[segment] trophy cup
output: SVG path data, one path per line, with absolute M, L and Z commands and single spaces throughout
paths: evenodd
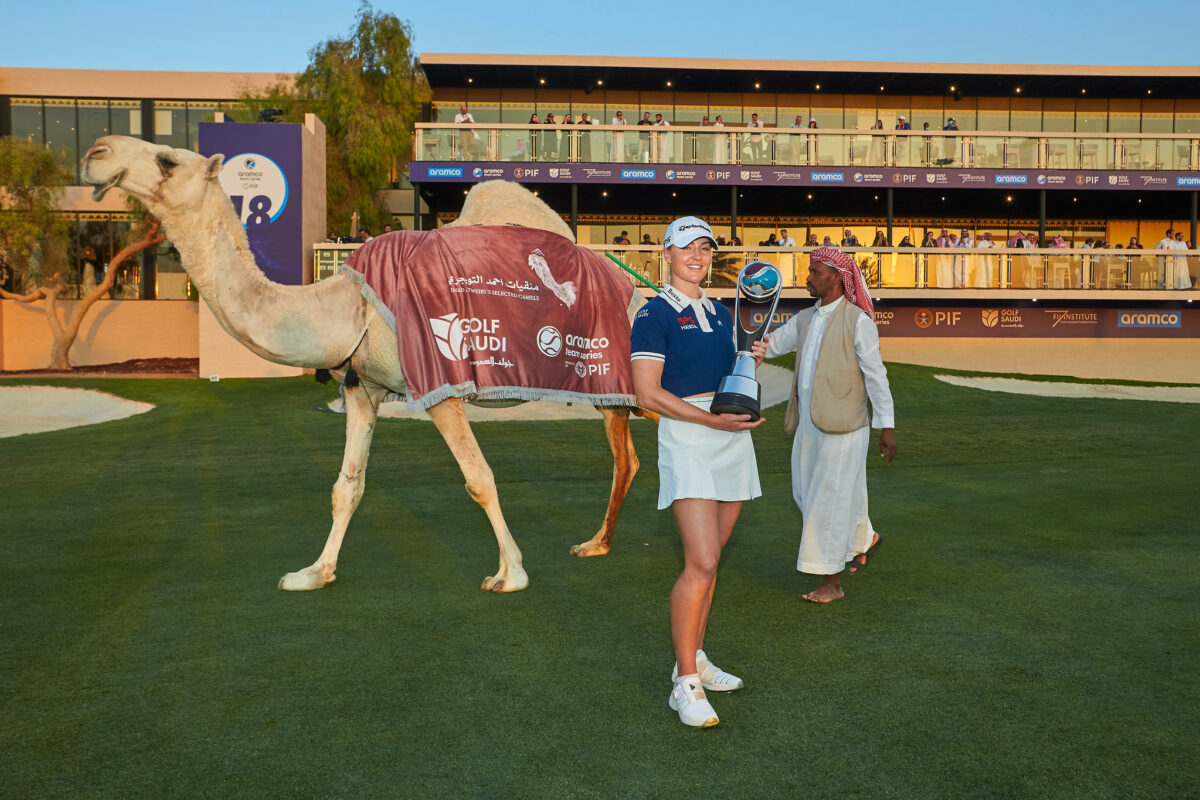
M 739 272 L 737 282 L 738 293 L 735 297 L 734 319 L 737 347 L 732 373 L 721 380 L 710 408 L 713 413 L 749 414 L 752 422 L 760 418 L 761 386 L 755 378 L 755 360 L 751 350 L 752 345 L 761 339 L 769 326 L 779 301 L 782 281 L 781 272 L 773 265 L 760 260 L 748 264 Z M 770 310 L 756 329 L 747 332 L 741 325 L 740 301 L 743 296 L 752 304 L 760 305 L 770 302 Z

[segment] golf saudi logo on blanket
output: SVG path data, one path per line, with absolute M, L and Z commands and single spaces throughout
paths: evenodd
M 468 359 L 472 351 L 503 352 L 507 350 L 507 337 L 497 336 L 500 326 L 500 320 L 493 319 L 459 318 L 457 311 L 428 320 L 439 352 L 445 358 L 451 361 L 463 361 Z

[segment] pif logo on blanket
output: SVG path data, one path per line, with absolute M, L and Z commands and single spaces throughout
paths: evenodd
M 507 352 L 507 338 L 499 335 L 500 320 L 495 319 L 459 318 L 457 311 L 435 318 L 430 318 L 429 322 L 438 350 L 443 357 L 452 361 L 466 360 L 472 352 Z

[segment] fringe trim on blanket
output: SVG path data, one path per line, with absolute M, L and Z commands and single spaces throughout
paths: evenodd
M 366 282 L 363 274 L 343 264 L 338 271 L 350 279 L 359 286 L 362 297 L 372 304 L 378 314 L 383 318 L 394 333 L 397 331 L 395 316 L 385 303 L 381 300 L 377 294 Z

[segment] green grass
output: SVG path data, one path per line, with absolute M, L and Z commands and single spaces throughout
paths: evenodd
M 722 666 L 746 678 L 746 690 L 714 699 L 722 724 L 708 732 L 685 729 L 666 705 L 671 661 L 666 597 L 682 563 L 671 515 L 653 510 L 657 491 L 653 425 L 633 423 L 642 462 L 608 557 L 579 561 L 566 551 L 592 534 L 604 513 L 611 468 L 600 422 L 492 423 L 475 426 L 533 583 L 526 592 L 498 597 L 477 590 L 498 559 L 494 537 L 436 431 L 426 422 L 386 420 L 377 427 L 366 494 L 347 536 L 335 585 L 316 593 L 279 593 L 277 578 L 316 559 L 329 527 L 329 491 L 340 464 L 345 421 L 316 410 L 333 392 L 310 381 L 6 380 L 98 388 L 159 406 L 148 414 L 104 425 L 0 440 L 0 634 L 0 797 L 482 797 L 541 798 L 990 797 L 1196 797 L 1195 765 L 1200 759 L 1200 561 L 1197 557 L 1197 411 L 1183 404 L 1021 397 L 945 385 L 927 368 L 892 365 L 900 455 L 890 468 L 870 459 L 871 516 L 888 543 L 838 603 L 818 608 L 799 599 L 817 580 L 794 571 L 800 520 L 791 498 L 781 407 L 754 433 L 765 497 L 748 504 L 724 558 L 706 647 Z

